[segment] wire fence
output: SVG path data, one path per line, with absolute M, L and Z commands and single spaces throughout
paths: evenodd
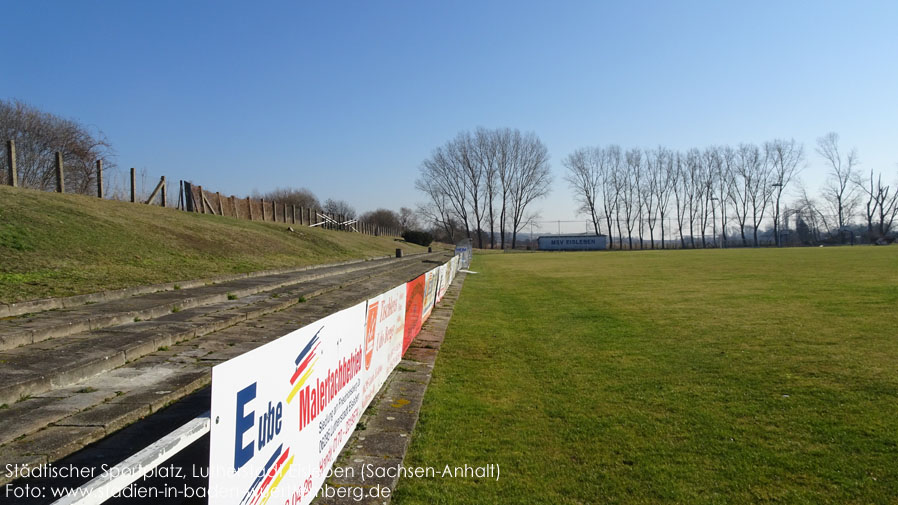
M 608 221 L 603 218 L 599 225 L 598 234 L 608 236 L 608 249 L 669 249 L 702 248 L 772 247 L 776 246 L 791 247 L 846 244 L 868 244 L 877 242 L 875 237 L 865 232 L 861 225 L 834 232 L 823 232 L 811 229 L 794 219 L 787 220 L 774 231 L 772 220 L 767 219 L 764 225 L 758 227 L 756 235 L 754 226 L 747 223 L 744 227 L 733 221 L 728 221 L 724 227 L 719 220 L 714 223 L 707 222 L 703 228 L 697 221 L 690 229 L 688 220 L 681 225 L 676 218 L 655 219 L 652 227 L 647 220 L 631 222 L 629 231 L 626 222 L 612 219 L 610 232 L 608 228 Z M 568 219 L 564 220 L 534 220 L 527 223 L 517 234 L 517 247 L 536 249 L 539 236 L 560 235 L 596 235 L 596 228 L 590 219 Z M 490 248 L 490 230 L 484 230 L 484 248 Z M 494 247 L 498 248 L 501 242 L 498 230 L 494 234 Z M 510 233 L 507 233 L 506 244 L 510 244 Z M 779 234 L 780 240 L 778 245 L 775 234 Z

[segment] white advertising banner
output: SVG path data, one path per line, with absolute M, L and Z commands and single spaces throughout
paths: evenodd
M 209 505 L 258 505 L 273 504 L 306 505 L 314 499 L 334 461 L 355 428 L 359 418 L 395 368 L 437 301 L 442 298 L 462 259 L 455 257 L 449 262 L 368 301 L 326 317 L 213 368 L 212 387 L 209 482 Z
M 403 284 L 390 291 L 368 301 L 365 334 L 365 374 L 362 393 L 362 409 L 366 408 L 384 383 L 392 371 L 400 362 L 402 355 L 407 285 Z
M 424 303 L 423 307 L 422 320 L 426 321 L 431 313 L 436 301 L 436 294 L 439 278 L 439 266 L 426 273 L 425 282 Z
M 442 299 L 445 293 L 448 288 L 449 281 L 448 270 L 448 264 L 444 264 L 439 267 L 439 282 L 438 291 L 436 299 L 437 303 Z
M 214 505 L 263 505 L 267 503 L 299 505 L 310 503 L 323 483 L 327 472 L 353 430 L 364 408 L 362 403 L 366 361 L 365 340 L 366 302 L 325 318 L 213 368 L 211 418 L 209 504 Z
M 459 267 L 459 256 L 453 256 L 449 263 L 449 285 L 453 282 Z

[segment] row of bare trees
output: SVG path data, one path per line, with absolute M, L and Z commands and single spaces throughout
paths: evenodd
M 625 236 L 628 249 L 654 247 L 658 238 L 661 248 L 667 247 L 672 232 L 676 232 L 681 247 L 709 247 L 709 237 L 712 246 L 760 245 L 759 233 L 764 222 L 772 223 L 774 242 L 779 246 L 790 218 L 795 217 L 796 229 L 810 231 L 818 241 L 822 236 L 841 237 L 863 206 L 869 238 L 884 238 L 891 232 L 898 210 L 895 186 L 882 183 L 882 174 L 871 170 L 868 178 L 857 171 L 858 159 L 855 149 L 843 154 L 840 150 L 838 134 L 830 133 L 818 139 L 816 151 L 827 165 L 828 178 L 820 201 L 810 198 L 804 188 L 798 188 L 799 198 L 787 204 L 785 198 L 806 162 L 805 148 L 794 140 L 776 139 L 759 145 L 717 146 L 680 152 L 661 147 L 654 149 L 623 149 L 618 146 L 580 148 L 569 155 L 562 161 L 567 170 L 565 177 L 580 205 L 580 211 L 590 217 L 596 234 L 616 235 L 622 249 Z
M 416 186 L 428 199 L 417 211 L 424 218 L 442 229 L 449 241 L 459 240 L 457 230 L 463 229 L 466 237 L 474 240 L 477 247 L 505 248 L 508 243 L 514 249 L 518 232 L 538 215 L 532 210 L 532 203 L 548 194 L 551 183 L 548 150 L 535 133 L 523 133 L 516 129 L 503 128 L 495 129 L 478 128 L 473 132 L 464 131 L 433 152 L 422 164 Z

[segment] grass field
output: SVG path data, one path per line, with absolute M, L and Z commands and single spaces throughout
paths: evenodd
M 427 249 L 411 244 L 397 244 L 393 238 L 372 236 L 294 226 L 298 233 L 288 233 L 286 224 L 254 222 L 94 198 L 78 195 L 64 195 L 0 186 L 0 302 L 12 302 L 43 297 L 73 295 L 123 287 L 277 268 L 299 266 L 391 254 L 400 246 L 408 252 L 419 252 Z
M 401 479 L 394 504 L 423 503 L 741 503 L 898 503 L 898 247 L 882 247 L 489 255 L 476 256 L 469 275 L 451 321 L 405 464 L 415 466 L 500 465 L 500 479 Z

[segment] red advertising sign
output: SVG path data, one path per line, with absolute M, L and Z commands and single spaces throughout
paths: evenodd
M 410 344 L 420 331 L 423 321 L 423 311 L 426 275 L 422 275 L 411 281 L 406 284 L 407 294 L 406 298 L 405 329 L 402 352 L 403 356 Z

